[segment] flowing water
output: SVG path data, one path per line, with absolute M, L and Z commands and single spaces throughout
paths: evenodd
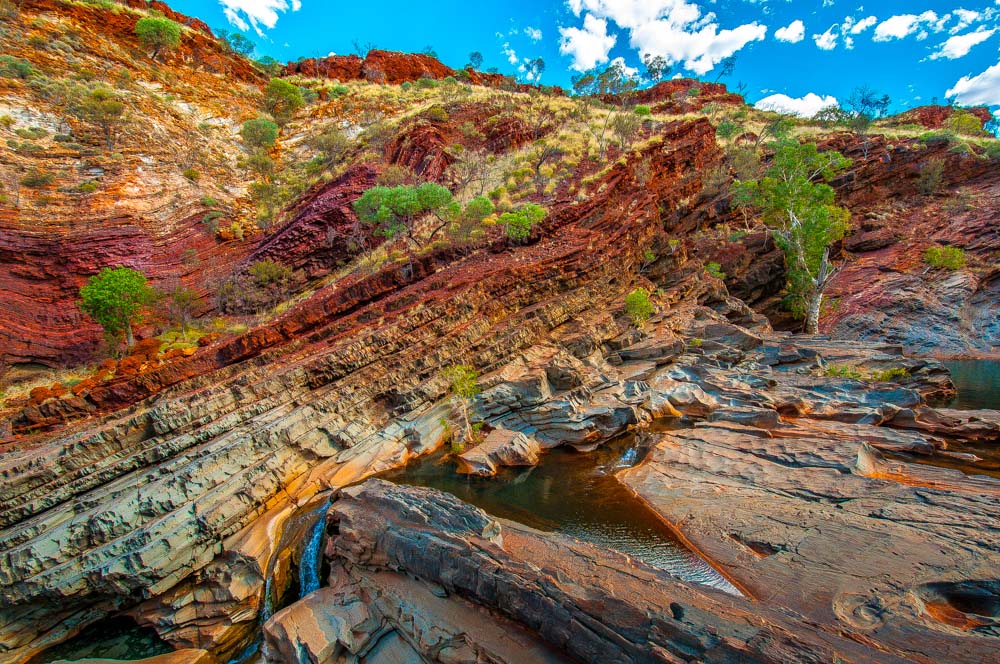
M 531 468 L 505 469 L 495 478 L 481 478 L 459 475 L 443 450 L 380 477 L 397 483 L 437 488 L 446 491 L 492 515 L 518 522 L 540 530 L 557 532 L 622 552 L 683 579 L 739 594 L 738 590 L 713 568 L 685 547 L 659 517 L 613 476 L 614 472 L 635 464 L 640 456 L 632 436 L 625 436 L 587 454 L 556 448 L 545 453 L 539 465 Z

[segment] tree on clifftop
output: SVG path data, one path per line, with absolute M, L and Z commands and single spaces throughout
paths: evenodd
M 795 139 L 786 138 L 773 142 L 774 158 L 761 178 L 736 182 L 736 199 L 738 204 L 760 210 L 778 245 L 786 255 L 788 303 L 793 314 L 806 317 L 805 332 L 817 334 L 823 294 L 836 272 L 831 266 L 829 258 L 831 244 L 843 238 L 848 228 L 849 211 L 834 204 L 835 192 L 826 182 L 850 166 L 851 161 L 835 151 L 819 152 L 815 143 L 801 144 Z
M 156 291 L 148 285 L 146 277 L 140 272 L 126 267 L 103 268 L 100 273 L 90 278 L 80 291 L 80 308 L 102 326 L 109 338 L 118 340 L 123 333 L 127 346 L 131 347 L 134 343 L 133 326 L 141 322 L 146 309 L 156 298 Z
M 142 46 L 152 50 L 151 57 L 154 61 L 160 53 L 177 48 L 180 43 L 181 27 L 178 23 L 162 17 L 147 17 L 139 20 L 136 25 L 135 31 Z

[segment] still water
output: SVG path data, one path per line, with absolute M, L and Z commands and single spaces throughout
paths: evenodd
M 958 391 L 957 397 L 950 403 L 948 407 L 963 409 L 1000 409 L 1000 360 L 949 360 L 941 362 L 950 370 Z
M 505 469 L 496 478 L 480 478 L 458 475 L 445 452 L 438 452 L 400 469 L 383 474 L 381 478 L 403 484 L 431 487 L 446 491 L 492 515 L 518 522 L 540 530 L 557 532 L 622 552 L 687 581 L 704 584 L 738 595 L 738 590 L 714 569 L 684 546 L 658 516 L 614 478 L 613 473 L 634 464 L 637 458 L 633 436 L 626 436 L 587 454 L 556 448 L 545 453 L 537 467 Z

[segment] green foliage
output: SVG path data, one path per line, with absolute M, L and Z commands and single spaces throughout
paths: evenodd
M 160 52 L 175 49 L 180 45 L 181 25 L 164 17 L 146 17 L 139 20 L 135 27 L 135 32 L 139 39 L 141 45 L 146 48 L 152 50 L 151 57 L 155 60 Z
M 42 128 L 36 127 L 32 127 L 28 128 L 19 128 L 14 131 L 19 137 L 33 140 L 43 138 L 48 135 L 48 131 Z
M 519 243 L 526 241 L 530 237 L 533 227 L 545 218 L 547 211 L 542 207 L 533 203 L 528 203 L 515 210 L 502 214 L 499 219 L 499 223 L 504 227 L 507 236 L 512 242 Z
M 380 237 L 393 238 L 403 235 L 414 241 L 414 223 L 420 218 L 429 214 L 435 214 L 443 223 L 447 223 L 460 212 L 460 207 L 453 199 L 451 192 L 446 188 L 435 183 L 424 183 L 418 186 L 401 185 L 392 187 L 378 186 L 368 190 L 352 205 L 361 222 L 376 226 L 374 233 Z
M 962 248 L 956 247 L 942 247 L 934 246 L 928 248 L 925 252 L 923 258 L 925 263 L 932 268 L 941 268 L 951 270 L 957 270 L 966 266 L 966 257 L 965 252 Z
M 824 369 L 824 375 L 828 377 L 836 377 L 857 380 L 862 380 L 863 376 L 861 372 L 851 366 L 845 365 L 830 365 Z
M 651 108 L 647 105 L 637 105 L 634 109 L 635 114 L 641 117 L 648 117 L 652 115 Z
M 710 262 L 705 265 L 705 271 L 710 275 L 718 279 L 723 280 L 726 278 L 726 274 L 722 271 L 720 263 L 715 262 Z
M 182 176 L 190 181 L 195 182 L 200 179 L 200 172 L 193 168 L 187 168 L 182 171 Z
M 248 57 L 253 53 L 255 46 L 253 41 L 241 33 L 230 33 L 225 30 L 216 30 L 220 43 L 225 49 L 244 57 Z
M 433 106 L 425 112 L 425 116 L 430 122 L 441 123 L 447 122 L 450 118 L 450 116 L 444 108 L 440 106 Z
M 342 84 L 338 84 L 329 88 L 329 96 L 333 98 L 337 98 L 345 96 L 350 92 L 348 86 Z
M 188 330 L 193 316 L 194 308 L 198 298 L 198 294 L 194 290 L 178 285 L 167 293 L 164 299 L 164 309 L 168 319 L 175 325 L 180 327 L 184 341 L 188 339 Z
M 128 346 L 134 342 L 132 327 L 141 322 L 146 309 L 156 299 L 156 293 L 147 283 L 147 279 L 141 272 L 125 267 L 103 268 L 100 273 L 90 278 L 80 291 L 80 308 L 102 326 L 109 337 L 119 340 L 123 333 Z
M 199 200 L 202 206 L 210 208 L 219 206 L 219 201 L 212 197 L 208 196 L 204 196 Z
M 892 367 L 888 369 L 875 371 L 871 374 L 871 380 L 875 382 L 891 382 L 900 379 L 904 379 L 910 377 L 910 373 L 906 368 L 900 367 Z
M 3 54 L 0 58 L 0 76 L 11 78 L 17 78 L 27 80 L 33 76 L 34 70 L 30 62 L 26 60 Z
M 300 88 L 283 79 L 277 78 L 272 78 L 265 90 L 264 109 L 274 117 L 274 121 L 283 126 L 289 122 L 297 111 L 305 105 L 305 100 Z
M 625 313 L 630 316 L 637 327 L 641 327 L 645 324 L 655 311 L 654 306 L 650 299 L 650 294 L 648 290 L 640 287 L 634 290 L 625 297 Z
M 472 366 L 466 365 L 455 365 L 442 369 L 442 375 L 448 383 L 450 393 L 458 398 L 467 400 L 475 398 L 480 392 L 478 384 L 479 375 Z
M 254 263 L 244 272 L 238 272 L 221 284 L 217 294 L 217 305 L 222 312 L 233 314 L 242 314 L 259 313 L 272 308 L 287 298 L 299 277 L 294 271 L 279 262 L 269 259 L 264 259 Z
M 401 84 L 401 88 L 405 93 L 405 91 L 409 91 L 412 87 L 412 86 L 411 82 L 407 81 L 406 81 Z
M 959 135 L 976 136 L 980 136 L 984 134 L 982 121 L 971 112 L 963 109 L 954 109 L 950 117 L 945 121 L 944 126 L 948 129 Z
M 943 160 L 939 158 L 931 158 L 920 167 L 920 173 L 917 181 L 918 189 L 925 194 L 932 194 L 939 191 L 943 182 L 944 167 L 945 165 Z
M 572 86 L 577 95 L 602 96 L 610 95 L 627 96 L 634 92 L 638 86 L 637 80 L 629 75 L 622 61 L 615 61 L 603 70 L 596 68 L 572 77 Z
M 55 175 L 50 172 L 32 168 L 26 174 L 20 181 L 22 185 L 31 188 L 39 188 L 47 186 L 53 183 L 55 179 Z
M 416 82 L 416 87 L 419 89 L 433 89 L 438 87 L 440 83 L 436 80 L 428 77 L 420 77 Z
M 269 149 L 274 146 L 279 133 L 279 129 L 277 124 L 265 118 L 258 118 L 244 122 L 240 130 L 240 134 L 245 144 L 252 149 Z
M 107 149 L 112 150 L 114 145 L 115 131 L 123 118 L 125 107 L 123 103 L 114 92 L 106 88 L 99 87 L 90 91 L 79 103 L 76 108 L 76 112 L 80 119 L 92 124 L 103 133 Z
M 704 342 L 704 340 L 700 338 L 694 338 L 690 339 L 689 344 L 693 347 L 698 348 L 702 346 Z
M 834 204 L 835 191 L 823 181 L 830 180 L 848 168 L 852 162 L 836 151 L 820 152 L 815 143 L 801 144 L 793 139 L 783 138 L 773 142 L 774 157 L 761 179 L 736 181 L 735 186 L 736 205 L 758 209 L 771 228 L 776 242 L 785 253 L 788 276 L 789 305 L 795 315 L 804 316 L 812 299 L 822 292 L 821 271 L 825 269 L 830 245 L 843 238 L 848 228 L 849 211 Z
M 96 192 L 99 188 L 98 182 L 92 181 L 85 182 L 78 185 L 77 189 L 80 193 L 89 194 Z
M 254 64 L 259 70 L 268 75 L 273 76 L 280 74 L 283 68 L 282 64 L 272 57 L 270 56 L 265 56 L 254 62 Z

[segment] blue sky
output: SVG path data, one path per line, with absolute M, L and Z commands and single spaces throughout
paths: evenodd
M 643 53 L 660 54 L 673 64 L 674 72 L 715 81 L 719 61 L 730 54 L 738 57 L 734 74 L 722 80 L 734 88 L 743 83 L 749 101 L 767 103 L 804 114 L 849 96 L 853 88 L 864 83 L 891 96 L 896 110 L 947 99 L 949 94 L 963 104 L 986 104 L 1000 110 L 1000 0 L 981 0 L 956 3 L 933 0 L 882 0 L 878 2 L 759 0 L 513 0 L 494 2 L 459 0 L 347 2 L 324 0 L 173 0 L 169 3 L 181 12 L 199 17 L 213 27 L 240 31 L 255 40 L 258 55 L 269 55 L 283 61 L 352 51 L 355 40 L 389 50 L 418 51 L 431 45 L 447 65 L 462 67 L 473 49 L 484 54 L 484 66 L 524 77 L 524 60 L 542 57 L 547 66 L 540 82 L 567 86 L 574 72 L 621 58 L 628 67 L 640 68 Z

